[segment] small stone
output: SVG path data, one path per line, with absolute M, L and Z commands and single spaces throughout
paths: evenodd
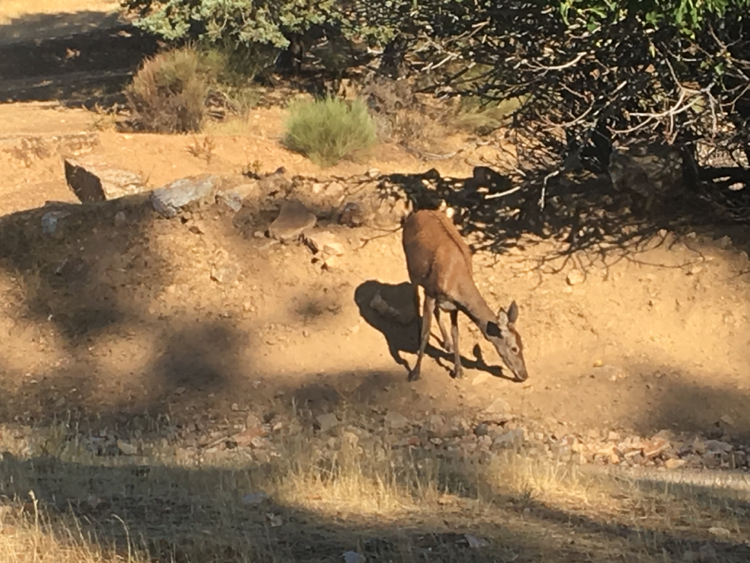
M 210 276 L 212 280 L 218 283 L 223 284 L 231 283 L 239 278 L 240 271 L 238 266 L 234 262 L 212 266 Z
M 566 281 L 569 286 L 579 285 L 585 281 L 585 277 L 584 273 L 579 270 L 575 269 L 568 273 L 566 277 Z
M 317 415 L 316 419 L 320 428 L 320 432 L 324 433 L 336 427 L 339 423 L 337 416 L 333 413 L 326 413 L 326 414 Z
M 235 191 L 227 191 L 225 192 L 221 192 L 217 197 L 218 201 L 233 211 L 236 212 L 241 211 L 243 203 L 243 198 L 240 194 Z
M 283 202 L 277 218 L 273 221 L 269 227 L 269 232 L 270 236 L 284 243 L 287 243 L 298 239 L 304 233 L 315 226 L 317 219 L 315 215 L 311 212 L 300 202 L 295 200 Z
M 368 559 L 363 555 L 354 551 L 347 551 L 342 554 L 343 560 L 344 558 L 344 563 L 365 563 Z
M 342 262 L 339 257 L 334 255 L 335 256 L 330 256 L 326 257 L 323 263 L 323 269 L 330 271 L 340 270 L 341 268 Z
M 727 453 L 733 450 L 733 446 L 728 443 L 716 440 L 708 440 L 703 443 L 705 453 Z
M 645 443 L 643 447 L 643 454 L 646 458 L 650 459 L 655 457 L 665 452 L 671 448 L 671 444 L 667 441 L 661 438 L 653 438 L 653 439 Z
M 465 538 L 470 548 L 478 548 L 485 547 L 490 545 L 486 539 L 470 534 L 464 534 L 464 538 Z
M 733 418 L 729 415 L 724 414 L 720 419 L 721 422 L 728 426 L 734 426 L 734 422 Z
M 389 411 L 385 416 L 384 421 L 387 427 L 394 429 L 401 429 L 409 425 L 409 421 L 406 417 L 399 413 L 395 411 Z
M 230 409 L 234 412 L 240 411 L 239 410 L 239 405 L 236 403 L 232 403 L 230 407 Z
M 493 440 L 493 448 L 517 448 L 523 445 L 525 437 L 523 428 L 516 428 L 505 433 L 497 437 Z
M 488 425 L 484 423 L 479 423 L 474 429 L 474 434 L 477 436 L 484 436 L 488 434 L 489 433 L 489 429 Z
M 245 183 L 237 186 L 232 189 L 230 193 L 236 194 L 243 200 L 253 193 L 257 191 L 258 187 L 258 183 Z
M 127 221 L 127 219 L 126 215 L 123 211 L 119 211 L 115 214 L 114 219 L 114 226 L 117 227 L 121 227 L 125 225 Z
M 498 397 L 488 406 L 484 409 L 484 413 L 494 422 L 500 423 L 509 421 L 512 417 L 510 405 L 502 398 Z
M 130 443 L 117 439 L 117 445 L 118 449 L 123 455 L 130 456 L 136 455 L 138 452 L 138 448 Z
M 338 214 L 338 223 L 353 228 L 360 227 L 365 223 L 366 219 L 364 211 L 361 205 L 355 202 L 347 202 Z
M 670 458 L 665 461 L 664 466 L 665 468 L 670 470 L 679 468 L 683 466 L 687 463 L 686 460 L 678 458 Z
M 174 393 L 179 396 L 185 393 L 186 389 L 185 387 L 179 387 L 175 389 Z
M 268 494 L 261 491 L 259 492 L 245 494 L 241 499 L 241 503 L 249 505 L 258 505 L 266 501 L 270 498 Z
M 723 538 L 729 538 L 731 535 L 731 531 L 723 527 L 710 527 L 708 531 L 711 534 L 716 537 Z
M 333 233 L 326 231 L 313 231 L 305 234 L 305 241 L 315 254 L 319 253 L 324 256 L 342 256 L 345 252 L 344 246 Z

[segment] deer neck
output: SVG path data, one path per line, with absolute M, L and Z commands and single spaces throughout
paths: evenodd
M 495 314 L 484 299 L 473 281 L 469 284 L 466 284 L 466 287 L 462 288 L 460 306 L 463 311 L 480 329 L 486 336 L 487 324 L 495 321 Z

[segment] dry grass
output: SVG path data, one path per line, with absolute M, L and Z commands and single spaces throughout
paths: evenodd
M 169 440 L 137 441 L 143 454 L 137 457 L 100 457 L 87 452 L 85 441 L 63 426 L 41 431 L 4 428 L 1 447 L 15 450 L 0 466 L 0 560 L 17 562 L 72 561 L 92 562 L 117 561 L 334 561 L 346 550 L 366 551 L 373 560 L 430 561 L 590 561 L 667 562 L 688 559 L 713 539 L 717 562 L 741 561 L 742 543 L 750 538 L 746 496 L 736 491 L 708 491 L 689 486 L 665 485 L 647 486 L 636 480 L 583 472 L 577 467 L 509 452 L 495 456 L 488 464 L 463 456 L 448 457 L 418 450 L 393 448 L 389 436 L 354 437 L 358 422 L 345 413 L 351 423 L 330 437 L 316 437 L 295 420 L 273 440 L 281 445 L 278 456 L 263 464 L 237 449 L 197 457 Z M 472 550 L 464 544 L 467 533 L 490 543 Z M 243 502 L 243 495 L 262 492 L 269 498 L 258 504 Z M 716 529 L 726 530 L 728 537 L 717 536 Z

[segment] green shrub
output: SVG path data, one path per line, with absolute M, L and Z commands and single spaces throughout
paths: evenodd
M 376 141 L 376 128 L 365 104 L 360 99 L 349 102 L 334 98 L 290 105 L 290 116 L 286 125 L 285 143 L 288 148 L 305 155 L 322 166 L 334 165 L 339 161 L 371 146 Z
M 135 125 L 140 129 L 163 133 L 183 133 L 200 131 L 206 112 L 206 101 L 211 83 L 215 78 L 214 71 L 202 61 L 203 57 L 192 46 L 158 54 L 144 62 L 134 77 L 132 83 L 125 89 Z

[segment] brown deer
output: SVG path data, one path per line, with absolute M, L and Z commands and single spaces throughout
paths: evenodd
M 419 310 L 418 285 L 424 288 L 424 302 L 421 320 L 420 345 L 416 364 L 409 374 L 409 382 L 419 379 L 422 359 L 430 336 L 431 318 L 434 313 L 441 333 L 444 348 L 454 355 L 454 368 L 451 374 L 455 379 L 463 376 L 460 358 L 457 320 L 459 311 L 463 312 L 478 326 L 485 338 L 493 344 L 501 358 L 519 381 L 527 380 L 528 375 L 523 354 L 523 344 L 515 326 L 518 315 L 518 308 L 514 300 L 506 311 L 502 309 L 495 315 L 481 295 L 473 279 L 473 273 L 471 252 L 450 220 L 439 211 L 419 210 L 406 217 L 403 224 L 402 241 L 406 257 L 408 272 L 415 294 L 415 302 Z M 440 310 L 449 312 L 451 321 L 451 336 L 450 340 L 440 317 Z

